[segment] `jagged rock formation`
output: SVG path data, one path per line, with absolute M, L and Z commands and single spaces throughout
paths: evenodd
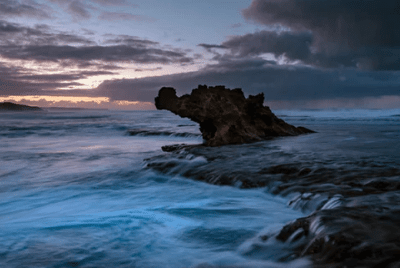
M 237 88 L 231 90 L 222 86 L 210 87 L 199 85 L 197 89 L 193 89 L 191 95 L 184 95 L 178 98 L 174 88 L 166 87 L 161 88 L 158 95 L 155 99 L 155 104 L 157 109 L 166 109 L 182 117 L 186 117 L 200 124 L 200 129 L 206 146 L 217 146 L 229 144 L 239 144 L 248 142 L 257 141 L 279 136 L 292 136 L 307 133 L 311 133 L 314 131 L 301 127 L 295 127 L 276 117 L 269 108 L 263 105 L 265 95 L 261 93 L 255 96 L 250 96 L 246 99 L 241 89 Z
M 41 111 L 42 109 L 38 107 L 32 106 L 23 105 L 11 103 L 12 102 L 2 102 L 4 103 L 0 103 L 0 110 L 13 111 Z

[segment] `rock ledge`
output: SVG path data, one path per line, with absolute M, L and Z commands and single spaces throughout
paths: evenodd
M 191 94 L 177 97 L 175 88 L 165 87 L 161 88 L 158 95 L 155 99 L 155 103 L 157 110 L 166 109 L 182 117 L 188 118 L 200 124 L 200 129 L 206 146 L 219 146 L 229 144 L 238 144 L 269 139 L 273 137 L 284 136 L 293 136 L 308 133 L 313 133 L 314 131 L 301 127 L 295 127 L 276 117 L 269 108 L 263 105 L 265 95 L 261 93 L 255 96 L 251 95 L 246 99 L 241 89 L 237 88 L 231 90 L 222 86 L 208 87 L 205 85 L 199 85 L 197 89 L 193 89 Z

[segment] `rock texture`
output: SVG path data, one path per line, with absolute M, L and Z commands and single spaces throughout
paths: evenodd
M 9 102 L 2 102 L 4 103 L 0 103 L 0 110 L 13 111 L 41 111 L 42 109 L 38 107 L 23 105 L 16 104 Z
M 268 139 L 272 137 L 283 136 L 291 136 L 314 132 L 302 127 L 295 127 L 276 117 L 269 108 L 263 105 L 264 99 L 263 93 L 253 96 L 251 95 L 246 99 L 241 89 L 237 88 L 231 90 L 223 86 L 209 87 L 199 85 L 197 89 L 194 89 L 190 95 L 184 95 L 178 98 L 174 88 L 166 87 L 161 88 L 158 95 L 155 99 L 155 104 L 157 109 L 166 109 L 182 117 L 186 117 L 200 124 L 200 129 L 206 146 L 217 146 L 229 144 L 237 144 Z

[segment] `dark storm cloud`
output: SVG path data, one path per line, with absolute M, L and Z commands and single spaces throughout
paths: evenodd
M 398 95 L 400 82 L 396 75 L 391 76 L 389 72 L 381 72 L 386 79 L 378 79 L 373 75 L 377 72 L 365 72 L 357 70 L 320 70 L 312 68 L 289 66 L 273 66 L 267 61 L 260 59 L 250 59 L 238 61 L 230 60 L 214 65 L 210 65 L 199 71 L 187 73 L 137 79 L 106 81 L 100 85 L 94 94 L 109 97 L 113 100 L 146 101 L 152 102 L 162 86 L 171 86 L 177 89 L 178 94 L 184 94 L 188 93 L 199 84 L 216 85 L 225 85 L 231 88 L 241 87 L 246 94 L 256 94 L 263 91 L 267 101 L 275 101 L 286 100 L 290 101 L 328 99 L 333 98 L 352 98 L 373 97 L 387 95 Z
M 231 38 L 227 41 L 222 43 L 222 47 L 228 48 L 235 54 L 241 57 L 252 56 L 256 56 L 265 53 L 272 53 L 276 56 L 284 55 L 291 59 L 295 60 L 299 59 L 300 60 L 308 59 L 311 55 L 310 46 L 313 40 L 312 34 L 308 32 L 293 33 L 291 32 L 284 32 L 280 33 L 268 31 L 262 31 L 252 34 L 248 34 L 241 36 L 236 36 Z
M 373 70 L 400 70 L 400 28 L 396 26 L 400 24 L 400 2 L 396 0 L 338 0 L 334 1 L 328 0 L 253 0 L 251 6 L 242 12 L 245 18 L 267 25 L 280 24 L 288 27 L 295 31 L 311 31 L 314 36 L 313 48 L 316 54 L 310 62 L 314 64 L 329 67 L 334 66 L 350 66 Z
M 352 47 L 358 47 L 366 45 L 392 47 L 397 47 L 400 43 L 400 32 L 397 26 L 400 21 L 400 2 L 396 0 L 338 0 L 334 1 L 326 0 L 254 0 L 248 9 L 242 11 L 245 17 L 264 24 L 271 24 L 278 23 L 296 29 L 308 29 L 317 33 L 329 41 L 335 41 L 339 40 L 347 42 Z
M 316 51 L 312 45 L 314 40 L 313 34 L 309 31 L 305 32 L 284 31 L 280 32 L 270 31 L 261 31 L 256 33 L 230 37 L 227 41 L 223 42 L 220 46 L 229 50 L 230 53 L 226 53 L 221 57 L 230 58 L 236 58 L 257 57 L 263 54 L 268 53 L 273 54 L 277 60 L 280 59 L 287 62 L 293 62 L 300 61 L 304 64 L 320 67 L 334 68 L 341 67 L 356 67 L 364 62 L 364 69 L 369 69 L 365 67 L 367 62 L 364 56 L 366 50 L 350 53 L 339 49 L 335 49 L 329 52 L 323 51 Z M 220 61 L 221 55 L 210 49 L 206 49 L 210 52 L 214 52 L 215 55 L 214 60 Z M 392 56 L 390 60 L 395 60 Z M 214 47 L 218 47 L 216 44 Z
M 49 12 L 49 8 L 47 6 L 39 4 L 32 0 L 28 1 L 10 0 L 0 0 L 0 17 L 7 17 L 24 16 L 38 18 L 50 18 Z

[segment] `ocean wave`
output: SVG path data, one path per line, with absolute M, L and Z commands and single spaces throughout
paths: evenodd
M 278 146 L 279 140 L 215 148 L 200 146 L 187 146 L 172 152 L 146 159 L 147 167 L 168 175 L 177 175 L 217 185 L 228 185 L 243 188 L 265 187 L 266 192 L 280 195 L 289 199 L 289 207 L 311 215 L 288 224 L 279 231 L 272 234 L 260 234 L 246 251 L 245 255 L 260 254 L 260 252 L 270 252 L 271 248 L 280 247 L 278 241 L 283 243 L 282 248 L 292 248 L 295 258 L 313 256 L 316 263 L 335 262 L 339 264 L 349 258 L 357 258 L 361 265 L 369 262 L 378 264 L 383 260 L 392 256 L 392 252 L 398 251 L 400 246 L 391 243 L 400 239 L 398 228 L 400 218 L 394 215 L 399 212 L 400 169 L 397 163 L 391 159 L 377 158 L 372 153 L 369 157 L 365 154 L 355 155 L 351 153 L 344 155 L 342 150 L 329 153 L 303 150 L 293 150 L 293 145 L 287 148 Z M 188 156 L 192 158 L 203 157 L 204 161 L 194 164 L 187 161 Z M 365 256 L 369 251 L 374 257 L 364 261 L 358 256 Z M 369 236 L 372 229 L 383 236 Z M 290 261 L 285 254 L 279 261 Z M 387 254 L 383 253 L 386 247 L 390 249 Z M 349 252 L 344 255 L 337 252 Z
M 180 132 L 160 131 L 154 130 L 138 129 L 130 129 L 129 131 L 128 129 L 128 134 L 132 136 L 162 136 L 175 137 L 192 138 L 196 138 L 201 137 L 201 134 L 190 133 L 186 132 Z

